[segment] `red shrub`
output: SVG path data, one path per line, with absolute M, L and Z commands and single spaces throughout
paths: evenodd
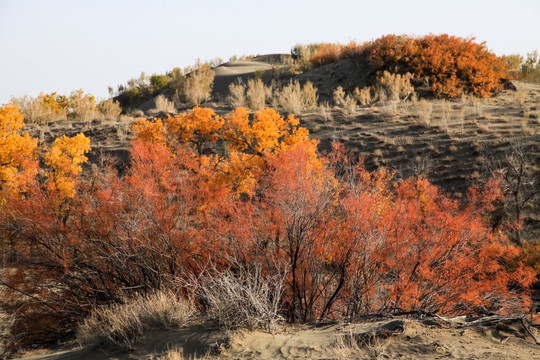
M 216 182 L 208 173 L 207 157 L 198 153 L 191 143 L 168 145 L 163 142 L 140 139 L 132 143 L 130 167 L 124 177 L 106 168 L 87 176 L 87 180 L 74 183 L 77 193 L 60 212 L 51 188 L 37 181 L 30 184 L 23 197 L 15 192 L 0 208 L 1 250 L 11 255 L 5 282 L 15 300 L 23 294 L 30 300 L 20 302 L 17 324 L 21 343 L 65 333 L 94 305 L 119 300 L 125 292 L 145 292 L 182 283 L 178 281 L 190 276 L 201 276 L 202 269 L 209 264 L 218 269 L 256 268 L 267 274 L 276 274 L 278 269 L 287 269 L 287 287 L 280 302 L 283 314 L 291 321 L 360 316 L 376 312 L 425 311 L 446 314 L 476 313 L 481 307 L 500 312 L 521 312 L 528 306 L 528 298 L 523 291 L 531 285 L 533 270 L 519 264 L 509 265 L 508 258 L 515 258 L 516 250 L 501 233 L 492 233 L 483 216 L 500 195 L 497 182 L 489 182 L 484 189 L 473 188 L 469 204 L 462 204 L 444 195 L 426 180 L 419 178 L 393 183 L 391 173 L 384 171 L 370 173 L 361 165 L 350 166 L 340 146 L 326 158 L 317 158 L 312 141 L 301 141 L 261 153 L 252 193 L 237 194 L 232 183 Z M 39 312 L 48 313 L 40 324 L 34 322 Z

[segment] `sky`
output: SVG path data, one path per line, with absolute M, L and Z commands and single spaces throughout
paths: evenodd
M 0 104 L 7 103 L 12 96 L 37 96 L 40 92 L 68 94 L 73 90 L 81 89 L 102 99 L 109 97 L 108 89 L 138 77 L 141 72 L 162 74 L 176 67 L 182 68 L 195 63 L 198 58 L 204 61 L 219 57 L 227 61 L 232 55 L 286 53 L 297 43 L 365 41 L 372 40 L 386 34 L 402 34 L 417 35 L 445 33 L 463 37 L 473 36 L 498 55 L 518 53 L 524 55 L 540 47 L 540 0 L 424 0 L 323 0 L 295 1 L 217 0 L 179 1 L 167 0 L 103 0 L 0 0 L 0 43 L 4 49 L 0 53 Z

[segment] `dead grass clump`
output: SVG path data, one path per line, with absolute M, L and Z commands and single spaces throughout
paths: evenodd
M 515 99 L 517 103 L 520 107 L 522 107 L 524 106 L 527 99 L 527 95 L 526 91 L 522 90 L 520 90 L 515 93 Z
M 200 356 L 196 355 L 186 357 L 182 349 L 169 349 L 165 354 L 158 357 L 152 358 L 155 360 L 207 360 L 212 359 L 214 358 L 210 355 L 204 355 Z
M 365 106 L 370 105 L 372 102 L 372 91 L 371 87 L 365 87 L 360 90 L 358 87 L 356 87 L 353 94 L 355 99 L 362 105 Z
M 523 111 L 523 115 L 521 119 L 521 128 L 524 135 L 534 135 L 534 130 L 528 125 L 531 114 L 530 110 L 526 109 Z
M 397 102 L 409 98 L 414 92 L 414 88 L 411 84 L 412 74 L 406 73 L 402 75 L 398 74 L 393 74 L 385 70 L 382 75 L 377 78 L 375 87 L 375 91 L 381 101 L 383 98 L 391 102 Z
M 229 85 L 229 94 L 227 97 L 227 101 L 231 106 L 235 108 L 242 107 L 246 107 L 246 87 L 244 83 L 243 83 L 241 79 L 237 79 L 237 80 Z
M 155 107 L 154 111 L 157 112 L 162 112 L 173 113 L 176 111 L 175 107 L 174 102 L 169 100 L 163 95 L 158 95 L 155 99 Z
M 333 116 L 332 114 L 330 104 L 329 106 L 328 102 L 324 102 L 320 104 L 318 109 L 322 119 L 326 122 L 333 120 Z
M 418 123 L 424 126 L 429 127 L 431 123 L 432 118 L 433 106 L 431 103 L 423 99 L 413 105 L 413 109 L 415 113 L 415 114 L 418 118 Z
M 95 119 L 99 117 L 99 113 L 93 95 L 85 94 L 80 90 L 76 92 L 73 92 L 70 98 L 70 102 L 71 112 L 70 116 L 77 120 L 81 121 L 88 122 Z
M 269 87 L 265 86 L 261 79 L 257 77 L 258 78 L 250 79 L 248 80 L 246 94 L 247 99 L 247 103 L 250 109 L 255 111 L 264 108 L 266 105 L 266 101 L 271 95 L 271 90 Z
M 131 350 L 145 332 L 155 328 L 166 329 L 177 328 L 184 325 L 191 320 L 195 313 L 194 306 L 189 302 L 180 298 L 172 291 L 161 291 L 148 295 L 141 295 L 127 300 L 123 303 L 95 309 L 92 314 L 83 321 L 78 330 L 78 341 L 83 344 L 94 344 L 105 343 Z
M 278 105 L 279 106 L 289 113 L 295 114 L 299 114 L 303 111 L 317 108 L 318 102 L 317 88 L 309 81 L 302 86 L 296 80 L 283 87 L 275 92 L 275 99 Z
M 191 71 L 185 81 L 184 93 L 186 100 L 190 103 L 197 105 L 201 104 L 201 103 L 210 99 L 214 81 L 215 73 L 209 64 L 202 64 L 198 63 L 195 70 Z
M 236 272 L 226 270 L 221 272 L 213 271 L 194 284 L 195 292 L 198 297 L 205 306 L 207 315 L 211 319 L 217 321 L 219 325 L 228 330 L 234 328 L 245 328 L 252 329 L 261 328 L 270 331 L 274 329 L 277 323 L 281 319 L 279 306 L 285 283 L 285 275 L 282 270 L 274 274 L 264 274 L 260 268 L 254 269 L 241 269 Z
M 122 113 L 122 109 L 119 103 L 119 102 L 116 101 L 112 99 L 108 99 L 108 100 L 103 101 L 98 104 L 98 109 L 105 119 L 114 120 L 118 119 Z
M 479 132 L 482 133 L 489 133 L 490 131 L 489 125 L 488 123 L 482 124 L 477 122 L 476 126 Z
M 357 112 L 357 103 L 354 97 L 352 97 L 344 92 L 343 88 L 340 86 L 334 90 L 333 94 L 333 98 L 335 103 L 339 108 L 340 112 L 341 112 L 345 119 L 351 120 Z
M 440 111 L 441 126 L 448 134 L 450 131 L 449 126 L 451 119 L 452 107 L 450 103 L 444 100 L 441 104 Z
M 343 334 L 338 335 L 333 347 L 333 353 L 336 355 L 337 359 L 358 359 L 362 358 L 379 359 L 383 357 L 385 350 L 389 343 L 386 339 L 381 336 L 377 336 L 376 334 L 367 334 L 364 336 L 360 336 L 356 335 L 351 333 L 345 335 Z

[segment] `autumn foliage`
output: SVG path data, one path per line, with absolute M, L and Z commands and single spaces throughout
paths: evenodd
M 1 248 L 7 256 L 3 282 L 9 295 L 7 303 L 18 313 L 13 331 L 21 345 L 66 334 L 93 306 L 122 300 L 130 292 L 146 293 L 159 289 L 174 287 L 188 295 L 193 295 L 187 280 L 209 275 L 208 268 L 231 273 L 249 273 L 254 269 L 270 276 L 284 272 L 286 286 L 279 302 L 281 314 L 291 322 L 329 319 L 356 318 L 375 313 L 425 312 L 454 315 L 478 313 L 481 308 L 500 313 L 526 312 L 530 304 L 527 292 L 534 274 L 530 267 L 508 262 L 518 254 L 502 232 L 492 232 L 487 220 L 493 202 L 502 196 L 496 180 L 472 189 L 467 203 L 450 198 L 422 177 L 396 181 L 390 171 L 367 172 L 362 162 L 350 159 L 342 146 L 337 144 L 329 155 L 319 156 L 315 143 L 292 115 L 285 119 L 271 108 L 251 114 L 241 107 L 222 117 L 207 109 L 195 107 L 191 112 L 164 119 L 140 120 L 135 123 L 130 166 L 122 176 L 111 166 L 96 167 L 79 180 L 78 176 L 88 144 L 81 138 L 57 140 L 45 157 L 49 175 L 41 180 L 25 172 L 26 192 L 7 192 L 0 209 Z M 17 119 L 16 109 L 7 107 L 4 118 Z M 17 173 L 25 173 L 22 164 L 14 162 Z M 65 195 L 59 208 L 58 191 Z
M 433 93 L 437 97 L 458 97 L 464 92 L 469 92 L 482 97 L 489 96 L 503 89 L 502 80 L 508 78 L 507 65 L 505 60 L 496 56 L 493 52 L 489 51 L 484 43 L 477 44 L 472 37 L 467 39 L 443 34 L 441 35 L 428 35 L 419 37 L 388 35 L 362 44 L 351 42 L 345 45 L 337 44 L 325 44 L 312 54 L 310 61 L 313 67 L 317 67 L 355 56 L 359 56 L 364 59 L 375 76 L 379 76 L 385 71 L 401 74 L 410 73 L 419 81 L 427 80 Z

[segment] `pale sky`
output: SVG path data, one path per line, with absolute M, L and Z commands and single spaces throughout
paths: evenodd
M 454 0 L 450 1 L 432 0 L 324 0 L 295 1 L 219 0 L 180 1 L 164 0 L 128 1 L 100 0 L 87 1 L 77 0 L 0 0 L 0 104 L 7 103 L 12 96 L 37 95 L 41 92 L 67 94 L 76 89 L 82 89 L 100 98 L 108 98 L 107 86 L 116 86 L 143 73 L 164 73 L 175 67 L 183 67 L 193 64 L 197 58 L 204 60 L 220 57 L 227 61 L 231 55 L 281 53 L 289 53 L 291 48 L 297 43 L 365 41 L 374 39 L 386 34 L 404 34 L 417 35 L 446 33 L 464 37 L 474 36 L 499 55 L 514 53 L 524 54 L 540 48 L 540 0 Z

